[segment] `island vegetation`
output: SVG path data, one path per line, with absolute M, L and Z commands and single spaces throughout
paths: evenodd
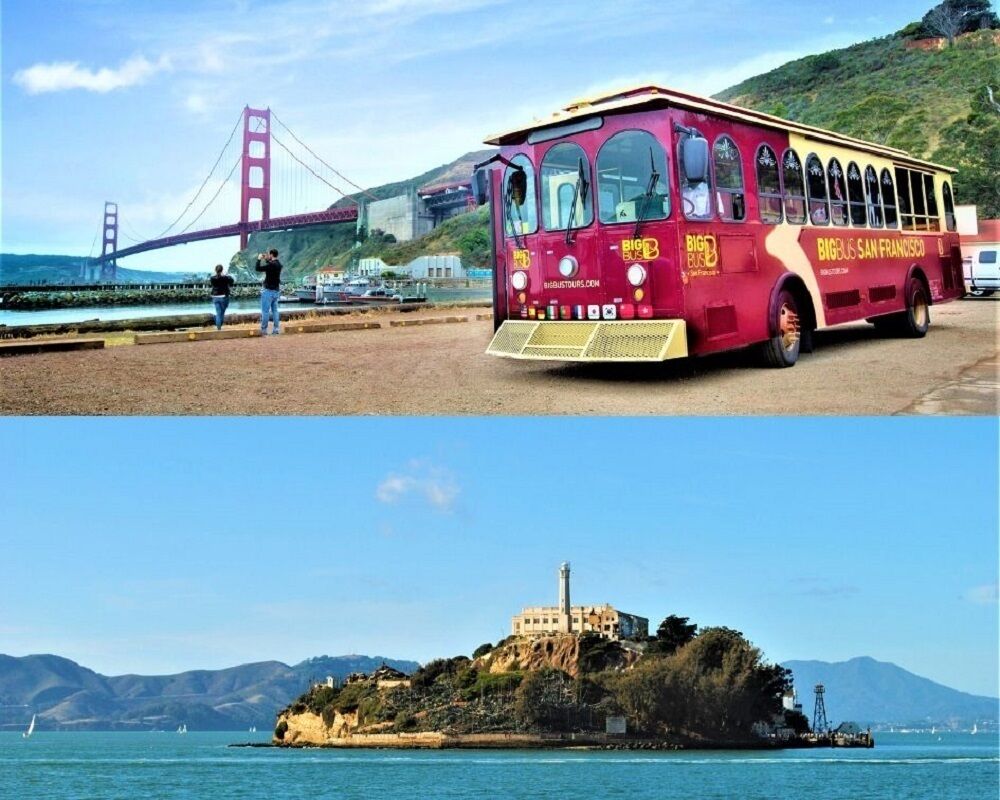
M 392 744 L 385 734 L 443 734 L 449 736 L 529 734 L 537 737 L 603 735 L 611 718 L 623 719 L 631 739 L 666 747 L 766 745 L 780 728 L 788 736 L 809 728 L 802 714 L 783 710 L 783 697 L 791 687 L 791 672 L 771 662 L 741 632 L 723 627 L 698 628 L 685 617 L 669 616 L 660 625 L 655 636 L 644 642 L 618 642 L 592 633 L 515 637 L 477 647 L 471 657 L 462 655 L 430 661 L 408 677 L 388 670 L 350 678 L 342 685 L 316 685 L 280 712 L 273 739 L 280 744 L 335 744 L 340 740 L 378 735 L 378 744 Z

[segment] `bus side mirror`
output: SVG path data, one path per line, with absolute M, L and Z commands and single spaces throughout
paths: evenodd
M 488 186 L 488 174 L 486 168 L 479 168 L 473 174 L 473 178 L 472 182 L 473 194 L 477 205 L 482 205 L 486 203 L 489 197 Z
M 698 136 L 688 136 L 682 140 L 682 155 L 685 174 L 689 183 L 693 184 L 707 181 L 709 176 L 709 147 L 708 142 L 705 138 Z

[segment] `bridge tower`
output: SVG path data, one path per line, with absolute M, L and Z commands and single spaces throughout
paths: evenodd
M 270 140 L 271 120 L 270 109 L 253 109 L 246 105 L 244 112 L 244 123 L 241 178 L 240 247 L 245 250 L 248 241 L 250 204 L 254 200 L 260 200 L 261 220 L 268 220 L 270 216 Z
M 117 203 L 106 201 L 104 210 L 102 255 L 101 259 L 100 280 L 104 282 L 115 282 L 117 265 L 114 255 L 117 250 L 118 228 L 118 214 Z M 112 257 L 108 258 L 109 252 Z
M 814 689 L 815 693 L 815 703 L 812 728 L 815 734 L 821 735 L 827 732 L 829 728 L 824 701 L 825 688 L 823 684 L 817 684 Z

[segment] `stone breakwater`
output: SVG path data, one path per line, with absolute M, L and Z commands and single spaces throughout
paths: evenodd
M 153 305 L 180 303 L 209 303 L 210 292 L 204 288 L 177 288 L 173 289 L 126 289 L 87 291 L 35 291 L 13 294 L 6 298 L 3 307 L 8 310 L 26 311 L 88 306 Z M 232 288 L 231 296 L 236 299 L 260 297 L 260 287 L 237 287 Z

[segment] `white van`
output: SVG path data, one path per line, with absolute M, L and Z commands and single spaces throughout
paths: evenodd
M 1000 247 L 981 247 L 963 259 L 963 266 L 965 282 L 967 290 L 971 295 L 978 297 L 985 297 L 991 295 L 1000 288 L 1000 258 L 998 254 Z

